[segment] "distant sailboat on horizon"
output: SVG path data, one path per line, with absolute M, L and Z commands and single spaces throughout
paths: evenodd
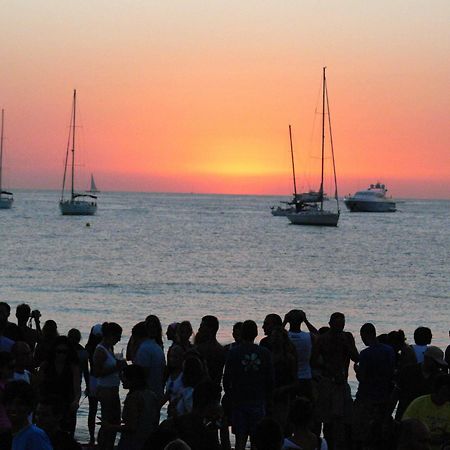
M 93 174 L 91 172 L 90 188 L 87 192 L 94 194 L 102 192 L 97 188 L 97 187 L 95 183 Z
M 0 209 L 10 209 L 12 205 L 13 201 L 13 193 L 3 190 L 2 185 L 2 170 L 3 152 L 4 130 L 4 111 L 2 108 L 1 117 L 1 124 L 0 147 Z

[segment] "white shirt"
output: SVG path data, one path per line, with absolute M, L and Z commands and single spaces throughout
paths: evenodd
M 312 348 L 312 339 L 310 333 L 301 331 L 299 332 L 293 332 L 289 331 L 288 335 L 291 341 L 294 345 L 297 351 L 297 358 L 298 368 L 297 375 L 299 379 L 312 379 L 312 374 L 310 364 L 310 360 Z

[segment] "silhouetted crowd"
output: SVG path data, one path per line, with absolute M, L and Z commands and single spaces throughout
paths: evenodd
M 220 321 L 214 316 L 204 316 L 195 335 L 190 321 L 174 322 L 167 326 L 166 337 L 171 344 L 165 353 L 163 342 L 163 329 L 158 316 L 150 315 L 132 328 L 125 352 L 115 353 L 114 348 L 122 338 L 122 327 L 113 321 L 94 325 L 85 346 L 81 346 L 81 332 L 75 328 L 61 336 L 55 321 L 47 319 L 41 329 L 40 313 L 23 304 L 16 307 L 17 323 L 9 321 L 12 311 L 7 303 L 0 302 L 0 450 L 69 450 L 82 448 L 74 438 L 79 406 L 87 397 L 89 408 L 87 423 L 90 439 L 88 447 L 111 450 L 117 445 L 118 450 L 230 450 L 233 442 L 235 450 L 244 450 L 249 440 L 252 450 L 300 449 L 305 450 L 437 450 L 450 449 L 450 345 L 445 352 L 433 345 L 430 328 L 418 327 L 414 334 L 414 344 L 408 344 L 402 329 L 378 336 L 373 323 L 363 324 L 359 332 L 365 348 L 358 352 L 353 334 L 345 329 L 345 315 L 338 312 L 331 315 L 327 326 L 318 329 L 311 324 L 302 310 L 291 310 L 282 318 L 277 314 L 268 314 L 262 325 L 264 336 L 257 345 L 258 327 L 252 319 L 233 325 L 233 343 L 223 346 L 216 339 Z M 354 399 L 348 381 L 350 363 L 354 369 L 358 383 Z M 122 405 L 119 389 L 121 384 L 127 393 Z

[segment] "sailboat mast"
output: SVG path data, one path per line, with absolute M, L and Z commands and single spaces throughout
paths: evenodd
M 338 193 L 337 177 L 336 172 L 336 168 L 334 152 L 333 138 L 332 131 L 331 122 L 330 107 L 329 103 L 328 90 L 326 86 L 326 102 L 327 108 L 328 120 L 330 139 L 331 152 L 332 156 L 333 169 L 335 188 L 335 200 L 336 198 L 338 212 L 340 211 Z
M 321 175 L 320 194 L 321 206 L 321 210 L 323 210 L 323 190 L 324 168 L 324 156 L 325 134 L 325 102 L 326 80 L 326 67 L 323 67 L 323 84 L 322 107 L 322 131 L 321 154 Z
M 3 143 L 4 119 L 4 111 L 2 108 L 1 117 L 1 127 L 0 146 L 0 194 L 2 190 L 2 168 L 3 148 Z
M 292 164 L 293 180 L 294 194 L 294 198 L 297 199 L 297 191 L 296 184 L 295 167 L 293 150 L 293 145 L 292 138 L 291 125 L 289 125 L 289 132 L 290 144 L 291 156 Z
M 76 115 L 76 90 L 74 90 L 73 99 L 73 120 L 72 141 L 72 161 L 71 182 L 71 197 L 73 201 L 74 195 L 74 167 L 75 159 L 74 161 L 75 147 L 75 137 Z

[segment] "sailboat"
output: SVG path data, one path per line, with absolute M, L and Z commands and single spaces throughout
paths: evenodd
M 100 191 L 97 187 L 94 180 L 93 174 L 91 174 L 90 187 L 90 189 L 86 192 L 93 194 L 100 193 Z
M 61 197 L 59 205 L 62 215 L 94 215 L 97 209 L 96 196 L 91 194 L 84 194 L 76 193 L 74 189 L 75 173 L 75 155 L 76 105 L 76 90 L 74 90 L 70 128 L 67 148 L 66 153 L 64 173 L 62 187 Z M 66 177 L 69 157 L 69 150 L 71 153 L 71 190 L 70 199 L 64 199 Z
M 291 223 L 298 225 L 336 226 L 337 226 L 340 214 L 338 195 L 333 143 L 331 129 L 331 124 L 326 75 L 326 66 L 323 69 L 322 96 L 322 125 L 321 148 L 321 179 L 318 198 L 309 208 L 302 208 L 296 212 L 288 214 L 287 216 Z M 328 126 L 333 166 L 335 190 L 335 198 L 337 205 L 337 211 L 324 210 L 324 168 L 325 146 L 325 115 L 328 115 Z
M 10 192 L 2 190 L 2 170 L 3 152 L 4 130 L 4 111 L 2 108 L 1 119 L 1 123 L 0 146 L 0 209 L 10 209 L 12 205 L 13 201 L 13 194 Z
M 320 200 L 319 193 L 315 191 L 311 191 L 302 193 L 297 193 L 296 179 L 294 157 L 291 125 L 289 125 L 289 130 L 290 146 L 292 167 L 293 181 L 293 185 L 294 191 L 292 200 L 289 202 L 279 202 L 281 203 L 286 205 L 286 206 L 271 207 L 271 214 L 274 216 L 286 216 L 291 213 L 295 213 L 301 209 L 307 209 L 307 203 L 311 203 Z

